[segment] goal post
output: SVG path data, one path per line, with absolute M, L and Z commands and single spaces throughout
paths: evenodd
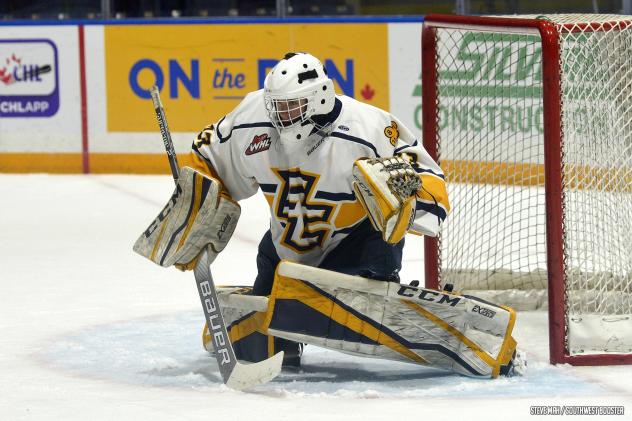
M 422 29 L 423 145 L 445 170 L 452 209 L 437 239 L 425 238 L 426 287 L 454 284 L 455 290 L 469 291 L 495 301 L 527 309 L 548 306 L 550 362 L 583 365 L 632 363 L 632 64 L 627 63 L 632 53 L 632 17 L 613 15 L 573 15 L 486 17 L 443 15 L 427 15 Z

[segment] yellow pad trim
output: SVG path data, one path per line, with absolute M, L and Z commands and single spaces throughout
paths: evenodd
M 441 328 L 451 334 L 467 346 L 482 360 L 487 364 L 492 367 L 496 366 L 496 361 L 489 354 L 483 350 L 475 343 L 468 338 L 461 332 L 437 316 L 415 303 L 405 300 L 399 300 L 404 304 L 415 311 L 434 323 Z
M 176 249 L 176 251 L 180 250 L 184 244 L 191 230 L 193 224 L 199 211 L 202 197 L 202 190 L 203 178 L 200 176 L 194 173 L 195 187 L 195 193 L 196 195 L 194 199 L 193 208 L 190 215 L 189 214 L 189 219 Z
M 404 237 L 407 232 L 408 227 L 410 222 L 413 211 L 413 207 L 415 203 L 412 197 L 411 197 L 403 204 L 394 228 L 389 238 L 385 238 L 386 233 L 383 233 L 383 237 L 386 242 L 390 244 L 397 244 Z
M 267 342 L 268 356 L 269 358 L 275 355 L 275 338 L 271 335 L 267 335 Z
M 501 307 L 510 312 L 510 317 L 503 344 L 496 360 L 492 357 L 475 343 L 468 338 L 461 332 L 437 316 L 415 303 L 405 300 L 399 300 L 404 304 L 434 323 L 438 326 L 454 336 L 468 347 L 483 361 L 492 368 L 492 378 L 498 377 L 500 371 L 500 367 L 509 363 L 514 350 L 516 346 L 516 342 L 511 335 L 515 321 L 515 311 L 508 307 Z
M 267 331 L 272 319 L 274 306 L 277 299 L 295 299 L 342 325 L 398 353 L 411 360 L 421 364 L 428 364 L 423 358 L 387 334 L 361 319 L 338 304 L 309 287 L 305 282 L 295 279 L 282 276 L 276 272 L 273 289 L 269 299 L 269 305 L 264 325 Z
M 256 312 L 235 325 L 230 327 L 229 332 L 229 338 L 232 344 L 250 335 L 255 332 L 259 332 L 267 336 L 267 332 L 264 328 L 264 324 L 266 313 L 264 312 Z M 208 329 L 208 324 L 205 323 L 202 333 L 202 339 L 205 349 L 208 348 L 208 344 L 212 342 L 212 339 Z M 270 341 L 272 338 L 272 355 L 274 355 L 274 341 L 272 336 L 268 336 L 268 351 L 270 352 Z
M 255 332 L 258 332 L 264 334 L 268 334 L 264 328 L 265 312 L 255 312 L 255 313 L 236 324 L 231 327 L 229 331 L 229 336 L 230 340 L 234 343 L 250 335 Z
M 505 338 L 498 356 L 498 366 L 493 369 L 492 376 L 494 378 L 498 377 L 500 370 L 500 366 L 506 365 L 510 362 L 514 352 L 517 346 L 517 341 L 510 335 L 512 334 L 516 319 L 516 313 L 514 309 L 510 307 L 506 306 L 499 306 L 506 310 L 510 313 L 509 317 L 509 321 L 505 335 Z
M 354 181 L 353 186 L 354 190 L 356 194 L 356 197 L 359 202 L 363 208 L 371 223 L 371 224 L 376 231 L 381 231 L 380 228 L 374 218 L 374 217 L 369 210 L 369 209 L 360 191 L 359 190 L 358 183 Z
M 156 262 L 156 255 L 163 236 L 167 225 L 169 221 L 169 220 L 168 216 L 163 222 L 158 236 L 156 240 L 150 256 L 150 260 Z
M 381 214 L 382 218 L 382 224 L 384 224 L 386 220 L 392 216 L 392 215 L 398 208 L 394 206 L 386 199 L 382 193 L 382 189 L 374 182 L 372 178 L 365 170 L 363 166 L 354 164 L 359 170 L 363 175 L 364 180 L 368 183 L 371 190 L 373 194 L 380 209 Z
M 204 329 L 203 327 L 202 334 L 202 340 L 203 346 L 205 350 L 208 350 L 208 344 L 212 341 L 208 327 L 208 325 L 205 321 Z

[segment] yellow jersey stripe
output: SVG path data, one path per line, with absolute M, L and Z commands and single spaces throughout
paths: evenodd
M 221 180 L 215 169 L 211 166 L 209 162 L 206 161 L 193 151 L 191 151 L 189 156 L 190 160 L 189 166 L 192 168 L 209 177 L 211 177 L 221 181 Z
M 353 226 L 354 225 L 364 218 L 367 214 L 364 208 L 360 202 L 356 200 L 357 201 L 351 202 L 347 202 L 343 203 L 339 206 L 339 210 L 337 216 L 335 217 L 334 224 L 337 229 Z
M 427 173 L 420 174 L 422 184 L 422 188 L 417 193 L 418 197 L 423 200 L 439 203 L 446 211 L 446 213 L 450 213 L 450 206 L 445 183 L 443 179 Z
M 270 208 L 274 207 L 273 206 L 274 198 L 275 197 L 274 194 L 268 194 L 264 193 L 264 196 L 266 200 L 267 201 Z

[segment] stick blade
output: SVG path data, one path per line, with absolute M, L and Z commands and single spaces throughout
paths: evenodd
M 237 363 L 233 369 L 225 383 L 229 388 L 237 390 L 245 390 L 267 382 L 275 378 L 280 373 L 284 352 L 281 351 L 273 356 L 263 361 L 249 364 Z

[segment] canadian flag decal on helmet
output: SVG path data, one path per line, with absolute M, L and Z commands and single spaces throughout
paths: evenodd
M 255 135 L 252 141 L 248 147 L 245 152 L 246 155 L 250 155 L 270 149 L 271 139 L 267 133 L 260 135 Z

